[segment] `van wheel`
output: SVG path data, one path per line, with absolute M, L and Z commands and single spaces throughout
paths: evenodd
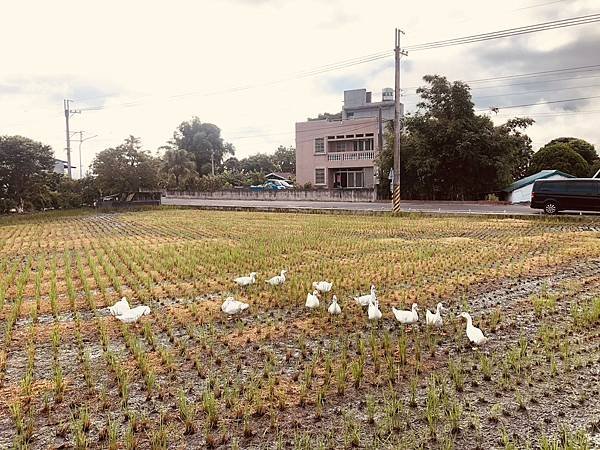
M 546 214 L 552 215 L 557 214 L 558 210 L 558 207 L 556 203 L 552 201 L 548 202 L 544 205 L 544 210 Z

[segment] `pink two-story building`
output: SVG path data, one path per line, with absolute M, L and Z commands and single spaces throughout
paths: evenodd
M 382 90 L 382 102 L 371 102 L 371 93 L 363 89 L 344 91 L 344 104 L 340 119 L 312 120 L 296 123 L 296 182 L 301 185 L 309 183 L 316 187 L 331 188 L 373 188 L 377 181 L 376 157 L 384 140 L 379 131 L 385 129 L 385 123 L 394 118 L 394 106 L 393 91 L 389 88 Z

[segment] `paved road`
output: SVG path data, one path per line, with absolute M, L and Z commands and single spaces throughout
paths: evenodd
M 391 203 L 387 202 L 370 203 L 366 202 L 333 202 L 311 201 L 259 200 L 236 200 L 181 198 L 174 198 L 168 197 L 162 199 L 162 203 L 166 205 L 191 206 L 214 208 L 222 208 L 290 209 L 294 210 L 305 209 L 367 211 L 391 211 Z M 535 210 L 523 205 L 502 205 L 471 202 L 436 202 L 402 201 L 402 211 L 409 212 L 413 211 L 433 213 L 482 214 L 533 215 L 541 214 L 539 210 Z

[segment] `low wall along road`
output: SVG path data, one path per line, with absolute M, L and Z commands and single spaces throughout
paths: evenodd
M 232 189 L 209 192 L 189 192 L 167 191 L 166 196 L 171 198 L 186 199 L 229 200 L 256 200 L 275 201 L 279 200 L 286 201 L 310 201 L 333 202 L 371 202 L 375 201 L 374 189 L 335 189 L 297 190 L 261 191 L 253 191 L 246 189 Z

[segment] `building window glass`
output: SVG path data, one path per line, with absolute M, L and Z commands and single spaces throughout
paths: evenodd
M 315 138 L 314 143 L 314 152 L 317 153 L 325 153 L 325 147 L 324 138 Z
M 364 187 L 364 174 L 363 170 L 345 170 L 337 170 L 334 176 L 334 188 L 360 188 Z
M 324 185 L 325 183 L 325 169 L 323 168 L 316 168 L 315 171 L 315 185 Z

